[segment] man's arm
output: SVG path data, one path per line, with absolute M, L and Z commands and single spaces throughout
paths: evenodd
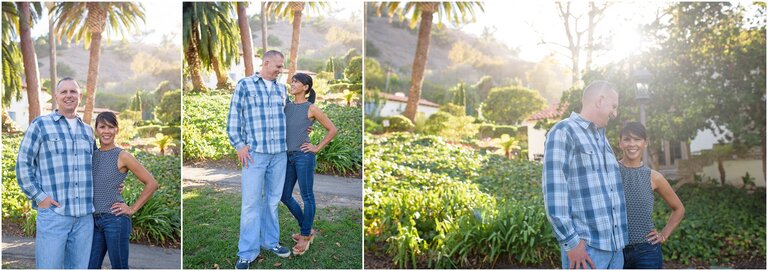
M 237 150 L 239 150 L 245 147 L 245 143 L 241 135 L 241 131 L 244 126 L 242 112 L 242 100 L 245 95 L 246 88 L 244 80 L 240 80 L 237 84 L 231 100 L 228 116 L 226 131 L 231 145 Z
M 21 142 L 18 153 L 16 165 L 16 169 L 17 181 L 21 189 L 26 195 L 30 199 L 34 200 L 38 204 L 40 203 L 49 196 L 41 190 L 40 180 L 35 179 L 35 169 L 39 166 L 36 159 L 43 141 L 39 126 L 40 122 L 38 121 L 33 121 L 30 125 Z
M 549 133 L 545 144 L 544 163 L 542 177 L 542 184 L 544 196 L 546 213 L 552 226 L 556 237 L 562 249 L 568 251 L 576 247 L 579 243 L 580 239 L 573 226 L 571 218 L 567 176 L 569 175 L 569 158 L 573 149 L 572 140 L 565 129 L 555 126 Z

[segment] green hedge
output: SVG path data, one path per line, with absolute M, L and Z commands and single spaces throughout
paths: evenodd
M 478 138 L 482 139 L 485 138 L 500 138 L 504 133 L 514 138 L 518 131 L 518 127 L 514 126 L 499 125 L 487 124 L 482 124 L 479 128 L 478 134 Z
M 143 138 L 154 138 L 157 133 L 161 132 L 162 126 L 158 125 L 148 125 L 144 126 L 141 126 L 137 127 L 137 133 Z
M 134 150 L 129 150 L 155 178 L 159 184 L 160 188 L 138 213 L 133 216 L 133 230 L 131 240 L 145 240 L 153 244 L 172 244 L 180 241 L 180 184 L 181 180 L 180 171 L 180 158 L 173 156 L 155 156 L 151 154 Z M 28 200 L 18 185 L 15 172 L 16 158 L 22 134 L 3 134 L 3 146 L 2 181 L 3 186 L 2 197 L 3 223 L 13 223 L 19 225 L 26 235 L 33 236 L 35 232 L 35 222 L 37 211 L 31 208 L 31 200 Z M 133 174 L 129 174 L 125 181 L 126 185 L 123 195 L 129 205 L 135 202 L 143 187 Z
M 184 98 L 183 139 L 183 151 L 185 161 L 217 160 L 226 159 L 236 161 L 236 152 L 229 143 L 226 131 L 226 125 L 231 94 L 213 93 L 211 94 L 185 94 Z M 317 172 L 325 174 L 337 174 L 344 175 L 360 173 L 362 166 L 362 110 L 358 107 L 345 107 L 322 103 L 318 105 L 339 129 L 339 133 L 330 144 L 317 155 Z M 310 136 L 313 143 L 318 143 L 327 132 L 318 122 Z
M 484 155 L 477 151 L 445 143 L 441 137 L 395 133 L 382 136 L 366 134 L 365 141 L 365 246 L 368 251 L 388 254 L 399 267 L 488 267 L 500 261 L 517 266 L 558 268 L 560 252 L 544 211 L 541 183 L 541 164 L 522 160 L 509 160 L 498 155 Z M 678 194 L 686 207 L 686 216 L 664 247 L 664 259 L 686 264 L 703 261 L 712 265 L 725 266 L 744 259 L 765 259 L 766 222 L 765 189 L 759 189 L 752 193 L 737 188 L 706 185 L 686 185 L 679 189 Z M 671 211 L 658 196 L 653 216 L 659 229 L 663 226 Z

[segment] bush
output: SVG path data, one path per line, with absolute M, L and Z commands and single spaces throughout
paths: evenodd
M 412 130 L 415 126 L 410 120 L 404 116 L 400 115 L 395 115 L 397 116 L 393 116 L 385 118 L 384 121 L 386 121 L 390 124 L 384 128 L 386 132 L 399 132 L 408 131 Z
M 445 129 L 446 125 L 452 118 L 450 114 L 443 111 L 438 111 L 430 116 L 427 120 L 425 126 L 424 133 L 430 135 L 439 135 L 442 130 Z
M 384 130 L 382 125 L 371 118 L 365 117 L 364 120 L 364 128 L 366 133 L 370 133 L 377 134 L 382 133 Z
M 498 138 L 505 134 L 509 135 L 513 137 L 517 134 L 518 128 L 515 126 L 498 125 L 488 124 L 480 124 L 478 132 L 478 138 L 482 139 L 485 138 Z
M 181 128 L 178 126 L 162 126 L 159 132 L 165 135 L 170 136 L 176 140 L 180 140 L 181 138 Z
M 324 113 L 330 118 L 339 131 L 333 140 L 317 154 L 317 166 L 316 171 L 319 173 L 341 175 L 347 175 L 359 173 L 362 167 L 362 124 L 360 120 L 362 116 L 362 109 L 358 107 L 346 107 L 333 104 L 320 104 L 319 106 Z M 327 132 L 323 126 L 317 122 L 314 126 L 312 134 L 310 134 L 310 140 L 315 144 L 320 142 Z
M 137 131 L 140 136 L 140 137 L 147 138 L 154 138 L 155 135 L 161 131 L 162 126 L 158 125 L 149 125 L 145 126 L 137 127 Z

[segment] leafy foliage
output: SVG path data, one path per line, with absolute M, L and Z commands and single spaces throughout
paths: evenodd
M 493 88 L 490 92 L 483 108 L 483 114 L 486 119 L 493 121 L 499 124 L 514 125 L 526 120 L 529 116 L 537 111 L 545 108 L 546 104 L 545 100 L 536 91 L 519 86 L 512 86 L 508 87 Z

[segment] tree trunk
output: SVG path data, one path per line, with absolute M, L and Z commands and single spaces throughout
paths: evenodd
M 262 1 L 261 4 L 261 23 L 262 45 L 262 54 L 266 52 L 268 49 L 268 41 L 267 22 L 267 18 L 266 1 Z
M 198 55 L 197 46 L 199 43 L 199 37 L 196 36 L 197 31 L 197 27 L 195 23 L 192 23 L 192 43 L 188 47 L 187 52 L 185 52 L 186 62 L 189 67 L 188 68 L 192 81 L 193 87 L 192 92 L 200 92 L 205 90 L 205 88 L 202 77 L 201 72 L 201 63 Z
M 238 23 L 240 31 L 240 35 L 244 61 L 245 71 L 245 76 L 252 76 L 254 73 L 253 60 L 254 56 L 253 52 L 251 31 L 248 22 L 248 16 L 247 18 L 245 3 L 243 2 L 239 2 L 235 4 L 237 7 Z
M 58 80 L 57 78 L 56 55 L 56 47 L 55 32 L 53 16 L 49 16 L 49 35 L 50 57 L 50 63 L 50 87 L 49 91 L 50 91 L 52 97 L 55 97 L 56 84 Z M 56 110 L 57 106 L 54 98 L 51 100 L 52 106 L 52 110 Z
M 103 32 L 105 31 L 107 12 L 101 7 L 101 3 L 89 2 L 87 4 L 88 14 L 86 20 L 86 24 L 91 35 L 91 41 L 89 45 L 89 49 L 90 53 L 89 58 L 89 62 L 86 85 L 87 93 L 83 120 L 86 124 L 90 124 L 92 120 L 93 110 L 95 102 L 95 94 L 98 81 L 100 58 L 101 49 L 100 46 Z
M 431 36 L 431 31 L 434 11 L 430 10 L 424 10 L 421 14 L 421 20 L 419 28 L 416 51 L 412 67 L 412 73 L 408 97 L 407 104 L 403 115 L 412 121 L 415 121 L 416 114 L 421 92 L 422 84 L 427 61 Z
M 218 60 L 216 56 L 212 56 L 211 59 L 212 64 L 214 73 L 215 73 L 217 80 L 217 89 L 226 89 L 229 87 L 228 80 L 228 76 L 226 72 L 221 70 L 221 66 L 219 65 Z
M 29 113 L 29 123 L 31 123 L 34 119 L 40 115 L 40 106 L 39 95 L 40 91 L 39 80 L 39 76 L 37 66 L 37 60 L 31 35 L 31 18 L 30 3 L 26 2 L 18 2 L 19 14 L 19 22 L 20 44 L 23 61 L 25 79 L 27 86 L 27 90 Z
M 718 157 L 717 161 L 719 174 L 721 183 L 723 185 L 725 185 L 726 181 L 726 176 L 722 158 Z
M 298 52 L 300 35 L 301 27 L 302 14 L 302 10 L 293 10 L 293 18 L 292 27 L 293 27 L 291 43 L 290 54 L 290 59 L 288 75 L 287 77 L 289 82 L 295 73 L 297 69 Z

